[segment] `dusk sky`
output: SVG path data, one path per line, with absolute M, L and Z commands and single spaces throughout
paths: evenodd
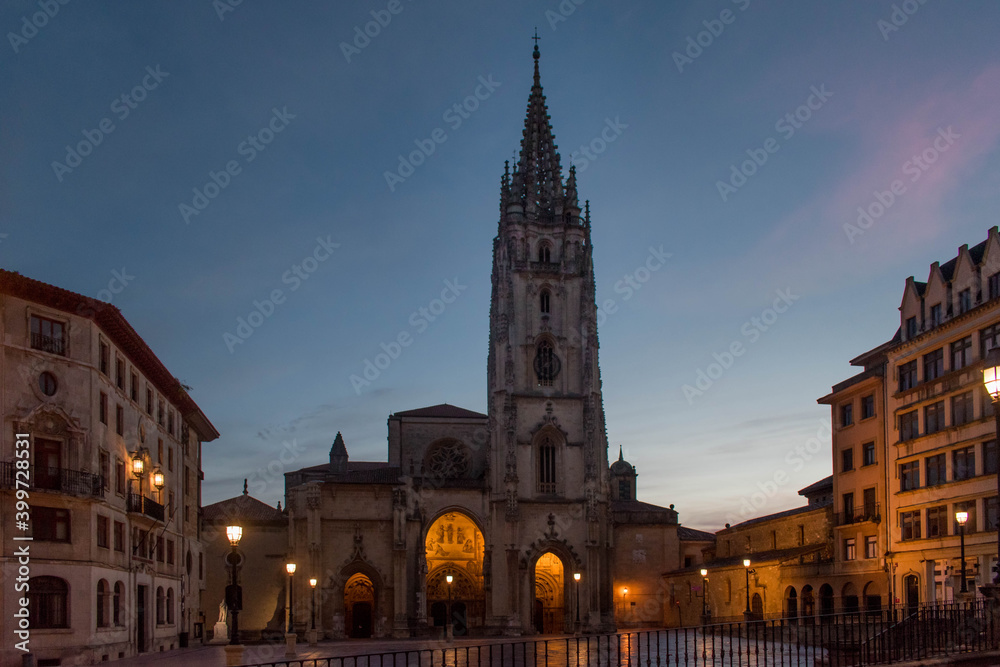
M 638 499 L 676 507 L 683 525 L 706 529 L 803 504 L 796 491 L 831 473 L 829 409 L 815 401 L 856 371 L 847 361 L 893 336 L 906 276 L 925 281 L 932 261 L 947 261 L 1000 222 L 1000 4 L 983 1 L 705 2 L 603 1 L 259 3 L 233 0 L 114 4 L 15 0 L 1 8 L 3 82 L 0 98 L 0 266 L 88 296 L 112 300 L 223 434 L 204 448 L 204 504 L 239 494 L 246 477 L 255 496 L 271 504 L 283 499 L 283 472 L 324 462 L 339 430 L 353 460 L 385 460 L 389 413 L 446 402 L 485 413 L 491 255 L 504 161 L 516 159 L 532 77 L 532 32 L 538 28 L 542 80 L 564 169 L 577 164 L 580 199 L 590 199 L 598 304 L 612 302 L 598 328 L 610 458 L 620 447 L 638 470 Z M 403 331 L 414 341 L 366 384 L 354 380 Z M 458 296 L 431 320 L 422 314 L 448 288 Z M 671 255 L 657 272 L 644 269 L 651 253 Z M 118 273 L 127 285 L 115 294 L 107 288 Z

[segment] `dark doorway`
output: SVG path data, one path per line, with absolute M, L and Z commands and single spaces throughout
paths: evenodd
M 452 626 L 453 636 L 465 636 L 468 632 L 467 605 L 463 602 L 455 602 L 452 607 Z
M 834 605 L 833 590 L 831 586 L 827 584 L 823 584 L 819 590 L 820 606 L 821 623 L 833 623 Z
M 433 620 L 433 625 L 436 627 L 444 627 L 446 623 L 447 613 L 447 606 L 445 602 L 433 602 L 431 606 L 431 616 Z
M 533 625 L 537 633 L 541 634 L 544 630 L 544 606 L 542 601 L 536 598 L 534 601 L 533 610 Z
M 35 442 L 35 462 L 34 481 L 37 488 L 49 490 L 59 490 L 61 486 L 62 452 L 62 444 L 57 441 L 38 438 Z
M 372 635 L 372 605 L 367 602 L 356 602 L 352 608 L 352 623 L 351 638 L 370 638 Z
M 919 605 L 919 595 L 918 580 L 917 576 L 911 574 L 904 577 L 905 599 L 906 608 L 908 616 L 916 613 Z
M 763 620 L 764 615 L 762 598 L 759 593 L 755 593 L 752 598 L 751 603 L 751 611 L 753 620 Z
M 141 653 L 147 651 L 146 638 L 146 593 L 147 587 L 142 585 L 137 586 L 136 609 L 136 625 L 137 631 L 136 640 L 137 652 Z

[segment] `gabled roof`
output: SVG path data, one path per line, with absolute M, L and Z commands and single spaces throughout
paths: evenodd
M 751 519 L 732 526 L 719 532 L 722 533 L 744 528 L 770 520 L 789 517 L 802 513 L 829 508 L 832 506 L 832 500 L 824 503 L 812 505 L 807 505 Z
M 682 541 L 707 541 L 714 542 L 716 538 L 715 534 L 690 528 L 683 526 L 678 526 L 678 538 Z
M 147 379 L 157 387 L 162 394 L 178 408 L 182 416 L 197 432 L 203 441 L 207 442 L 219 438 L 218 432 L 187 392 L 177 378 L 173 376 L 136 331 L 131 327 L 118 308 L 108 303 L 26 277 L 18 273 L 0 269 L 0 292 L 94 321 L 117 347 L 140 369 Z
M 806 497 L 824 491 L 832 491 L 833 487 L 832 474 L 798 491 L 798 494 Z
M 677 524 L 677 512 L 672 509 L 666 508 L 635 500 L 611 500 L 609 506 L 614 520 L 619 523 L 640 524 Z
M 488 419 L 487 415 L 462 408 L 448 404 L 441 404 L 422 408 L 392 413 L 390 419 L 402 417 L 439 418 L 463 418 Z
M 202 509 L 204 523 L 221 523 L 236 520 L 247 523 L 264 522 L 285 522 L 287 518 L 283 512 L 261 501 L 245 494 L 206 506 Z

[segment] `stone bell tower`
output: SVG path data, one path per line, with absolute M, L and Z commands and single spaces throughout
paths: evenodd
M 508 162 L 502 175 L 498 233 L 494 240 L 488 364 L 488 398 L 491 438 L 489 482 L 489 552 L 486 570 L 491 573 L 490 610 L 493 622 L 511 632 L 543 631 L 538 616 L 545 608 L 547 631 L 573 630 L 570 608 L 579 589 L 582 626 L 600 631 L 613 627 L 608 514 L 608 454 L 598 358 L 597 318 L 589 204 L 581 211 L 574 167 L 564 180 L 539 74 L 539 50 L 536 42 L 534 53 L 534 78 L 528 102 L 519 159 L 512 172 Z M 562 573 L 551 555 L 545 558 L 546 589 L 537 577 L 536 562 L 549 552 L 561 562 Z M 552 590 L 552 601 L 541 604 L 542 590 Z M 579 586 L 573 585 L 574 572 L 582 574 Z M 566 613 L 549 612 L 563 604 Z

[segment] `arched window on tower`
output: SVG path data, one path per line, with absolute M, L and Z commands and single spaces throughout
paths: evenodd
M 631 494 L 631 487 L 630 483 L 628 479 L 619 479 L 619 500 L 628 500 L 632 499 Z
M 539 493 L 555 493 L 556 489 L 556 449 L 554 444 L 550 438 L 546 437 L 541 442 L 538 449 Z
M 544 340 L 538 344 L 534 361 L 534 368 L 538 381 L 538 386 L 551 386 L 560 369 L 560 362 L 554 351 L 552 345 L 549 341 Z
M 547 243 L 543 243 L 539 246 L 538 257 L 538 261 L 545 263 L 551 263 L 551 246 Z
M 550 293 L 547 289 L 543 289 L 540 293 L 539 302 L 540 300 L 540 312 L 543 314 L 550 314 Z

